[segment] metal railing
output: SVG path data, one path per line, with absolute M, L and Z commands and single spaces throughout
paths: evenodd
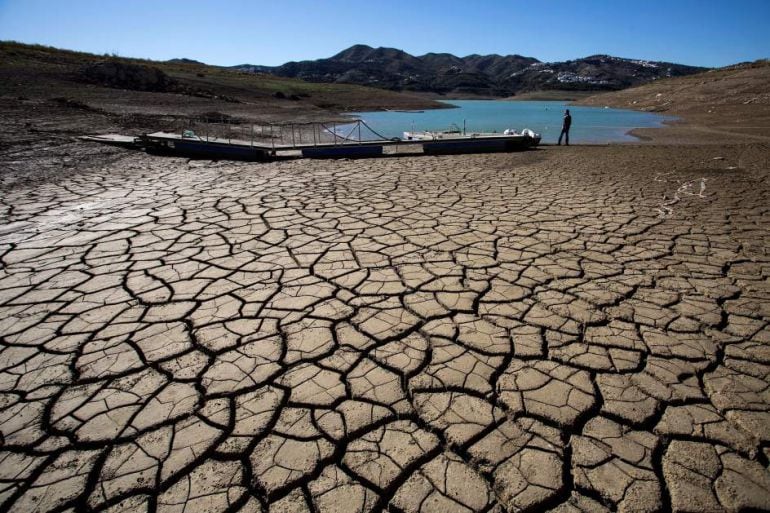
M 166 130 L 184 137 L 193 137 L 206 142 L 220 142 L 247 144 L 251 146 L 269 147 L 273 149 L 297 149 L 321 146 L 336 146 L 387 141 L 394 141 L 378 133 L 362 120 L 352 120 L 348 122 L 308 122 L 286 123 L 265 123 L 237 120 L 222 116 L 218 119 L 210 117 L 201 118 L 195 117 L 174 117 Z

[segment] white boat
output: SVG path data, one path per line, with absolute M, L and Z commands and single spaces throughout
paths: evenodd
M 493 132 L 479 132 L 465 133 L 458 129 L 452 129 L 445 131 L 404 131 L 404 140 L 415 141 L 425 141 L 423 148 L 424 152 L 433 154 L 448 153 L 511 151 L 525 149 L 537 146 L 540 142 L 542 136 L 529 129 L 525 129 L 520 133 L 510 129 L 506 129 L 503 133 Z

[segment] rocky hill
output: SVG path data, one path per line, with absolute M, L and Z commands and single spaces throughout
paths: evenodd
M 459 57 L 446 53 L 429 53 L 418 57 L 394 48 L 375 48 L 365 45 L 355 45 L 329 58 L 288 63 L 274 67 L 246 64 L 235 66 L 238 70 L 271 74 L 283 77 L 298 78 L 312 82 L 358 84 L 399 91 L 403 90 L 444 94 L 467 94 L 493 96 L 509 96 L 524 92 L 551 90 L 578 91 L 612 91 L 647 83 L 660 78 L 682 76 L 703 71 L 703 68 L 670 63 L 619 58 L 606 55 L 597 55 L 571 61 L 546 63 L 534 58 L 517 55 L 473 55 Z

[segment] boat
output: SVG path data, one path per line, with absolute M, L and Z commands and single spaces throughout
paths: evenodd
M 404 132 L 404 139 L 408 141 L 423 141 L 423 151 L 427 154 L 442 154 L 500 152 L 523 150 L 540 145 L 541 135 L 529 129 L 525 129 L 520 133 L 510 129 L 506 129 L 503 133 L 491 132 L 481 132 L 465 133 L 456 128 L 444 131 L 416 131 Z
M 403 151 L 403 147 L 421 147 L 423 153 L 428 155 L 515 151 L 528 149 L 540 145 L 541 135 L 527 129 L 520 133 L 510 129 L 503 132 L 477 132 L 469 133 L 455 125 L 444 131 L 403 132 L 404 138 L 389 138 L 377 133 L 360 120 L 355 122 L 365 126 L 379 138 L 368 140 L 358 140 L 349 138 L 356 126 L 348 134 L 342 136 L 320 124 L 321 128 L 334 135 L 333 142 L 322 142 L 314 136 L 313 142 L 284 144 L 273 139 L 268 143 L 253 138 L 246 140 L 209 136 L 202 137 L 191 130 L 184 130 L 180 133 L 174 132 L 162 132 L 146 133 L 138 137 L 114 134 L 83 136 L 83 140 L 132 148 L 143 149 L 149 153 L 174 155 L 195 158 L 264 161 L 301 156 L 308 158 L 374 158 L 384 155 L 415 155 L 414 151 Z M 386 146 L 393 151 L 384 152 Z
M 464 136 L 463 130 L 460 129 L 455 123 L 450 125 L 449 129 L 441 131 L 403 131 L 404 140 L 410 141 L 435 140 L 440 139 L 455 138 L 459 136 Z

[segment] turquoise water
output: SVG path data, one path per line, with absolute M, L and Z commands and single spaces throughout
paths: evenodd
M 465 121 L 467 131 L 494 131 L 501 132 L 507 128 L 512 128 L 519 132 L 527 127 L 543 135 L 543 142 L 556 142 L 561 129 L 564 108 L 570 108 L 573 120 L 570 136 L 570 143 L 596 143 L 633 141 L 638 140 L 626 133 L 634 128 L 661 126 L 663 122 L 674 118 L 651 113 L 619 109 L 577 106 L 558 101 L 516 101 L 454 100 L 445 102 L 458 108 L 429 110 L 420 113 L 383 111 L 353 113 L 387 138 L 401 137 L 405 130 L 447 130 L 452 123 L 462 128 Z

